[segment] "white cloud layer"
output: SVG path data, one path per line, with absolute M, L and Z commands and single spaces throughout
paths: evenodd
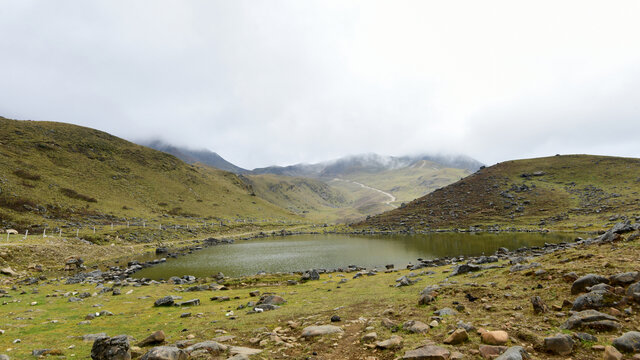
M 489 164 L 509 159 L 568 153 L 591 153 L 640 157 L 640 40 L 640 3 L 636 1 L 348 1 L 240 1 L 130 1 L 58 1 L 0 0 L 0 115 L 13 118 L 69 122 L 97 128 L 128 139 L 161 137 L 178 145 L 209 148 L 240 166 L 252 167 L 324 160 L 354 153 L 372 152 L 393 155 L 422 152 L 464 153 Z

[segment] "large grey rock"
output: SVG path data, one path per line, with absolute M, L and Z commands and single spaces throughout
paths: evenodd
M 172 296 L 166 296 L 158 299 L 154 302 L 154 306 L 158 307 L 165 306 L 173 306 L 175 302 L 174 297 Z
M 530 359 L 529 355 L 523 347 L 519 346 L 515 346 L 508 348 L 505 352 L 496 358 L 496 360 L 519 360 Z
M 579 278 L 573 282 L 571 289 L 571 294 L 578 294 L 586 291 L 586 288 L 602 283 L 608 284 L 610 280 L 605 277 L 595 274 L 589 274 Z
M 4 354 L 0 354 L 0 360 L 10 360 L 10 357 L 9 356 Z
M 605 307 L 610 307 L 615 306 L 620 299 L 620 296 L 605 290 L 595 290 L 588 293 L 579 296 L 573 301 L 572 311 L 580 311 L 590 309 L 599 309 Z
M 280 305 L 285 303 L 286 301 L 285 299 L 277 295 L 265 295 L 258 301 L 258 305 L 266 304 L 273 305 Z
M 302 275 L 301 280 L 304 281 L 315 280 L 319 280 L 320 278 L 318 271 L 314 269 L 307 271 Z
M 615 339 L 613 341 L 612 345 L 619 350 L 623 352 L 640 352 L 640 332 L 634 331 L 630 331 Z
M 91 353 L 91 358 L 94 360 L 130 360 L 131 358 L 129 339 L 127 335 L 120 335 L 112 338 L 106 337 L 100 337 L 95 340 L 92 346 Z
M 427 360 L 445 360 L 449 359 L 450 355 L 450 351 L 445 348 L 439 346 L 431 345 L 426 345 L 413 350 L 406 351 L 402 359 Z
M 555 336 L 544 338 L 544 347 L 546 351 L 556 354 L 565 356 L 571 354 L 573 350 L 575 343 L 571 336 L 566 334 L 556 334 Z
M 614 286 L 618 285 L 622 286 L 626 286 L 632 283 L 640 281 L 640 272 L 634 271 L 636 272 L 631 272 L 621 273 L 613 275 L 609 278 L 610 282 L 610 284 Z
M 342 333 L 344 331 L 340 327 L 331 325 L 322 325 L 318 326 L 309 326 L 304 328 L 302 332 L 302 337 L 311 337 L 330 334 L 338 333 Z
M 600 330 L 615 330 L 620 328 L 622 326 L 617 322 L 619 321 L 616 317 L 593 310 L 584 310 L 574 314 L 560 327 L 564 329 L 579 329 L 585 327 Z
M 176 347 L 170 346 L 159 346 L 151 349 L 140 358 L 142 360 L 187 360 L 188 356 L 185 351 Z
M 457 265 L 453 270 L 450 276 L 454 276 L 464 274 L 470 272 L 475 272 L 481 270 L 482 268 L 481 266 L 473 264 L 460 264 L 462 265 Z
M 458 314 L 456 313 L 458 312 L 448 307 L 444 307 L 446 308 L 443 308 L 434 312 L 434 315 L 441 316 L 450 316 Z
M 640 282 L 637 282 L 632 284 L 627 288 L 626 295 L 635 299 L 636 299 L 638 294 L 640 294 Z

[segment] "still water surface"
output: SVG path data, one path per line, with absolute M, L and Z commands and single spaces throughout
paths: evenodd
M 500 247 L 515 249 L 526 246 L 542 246 L 545 242 L 554 243 L 573 240 L 576 235 L 563 233 L 502 233 L 498 234 L 482 233 L 434 233 L 436 234 L 406 235 L 301 235 L 236 241 L 236 243 L 210 247 L 176 259 L 168 259 L 165 263 L 139 271 L 135 276 L 156 279 L 167 279 L 172 276 L 193 275 L 200 277 L 209 276 L 221 272 L 228 276 L 253 275 L 263 270 L 270 273 L 299 271 L 314 268 L 330 268 L 345 267 L 351 264 L 369 267 L 382 267 L 386 264 L 393 264 L 397 267 L 403 267 L 410 263 L 416 263 L 418 258 L 428 259 L 446 256 L 492 254 Z

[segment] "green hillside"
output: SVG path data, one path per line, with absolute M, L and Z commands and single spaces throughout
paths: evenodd
M 31 225 L 76 222 L 90 219 L 94 222 L 108 222 L 114 219 L 202 218 L 215 219 L 270 219 L 275 220 L 298 219 L 295 215 L 255 196 L 235 174 L 202 166 L 189 165 L 171 155 L 135 144 L 97 130 L 63 123 L 11 120 L 0 117 L 0 218 L 2 227 L 24 228 Z
M 486 168 L 453 184 L 411 202 L 405 206 L 373 217 L 354 226 L 363 228 L 388 229 L 407 229 L 464 228 L 480 225 L 518 226 L 532 228 L 598 228 L 622 217 L 640 217 L 640 159 L 583 155 L 567 155 L 505 162 Z

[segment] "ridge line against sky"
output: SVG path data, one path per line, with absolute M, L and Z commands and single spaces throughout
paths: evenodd
M 166 1 L 0 0 L 0 80 L 0 115 L 10 118 L 67 122 L 96 128 L 133 141 L 160 138 L 174 145 L 209 149 L 242 168 L 317 162 L 350 154 L 373 153 L 398 156 L 420 153 L 464 154 L 488 164 L 511 159 L 574 153 L 640 157 L 640 102 L 640 41 L 639 2 L 556 1 L 460 1 L 438 2 L 412 1 Z

